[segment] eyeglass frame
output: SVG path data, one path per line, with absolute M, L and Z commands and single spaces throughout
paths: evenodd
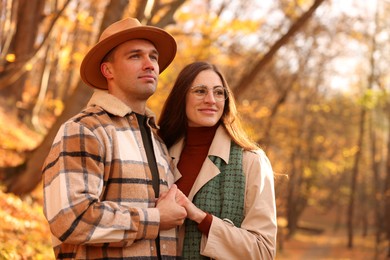
M 216 102 L 221 102 L 227 100 L 229 97 L 229 91 L 225 87 L 218 85 L 213 87 L 212 86 L 212 90 L 213 96 Z M 190 87 L 190 93 L 194 95 L 198 100 L 202 100 L 208 95 L 211 88 L 210 88 L 205 85 L 201 84 L 202 85 L 198 85 Z M 214 91 L 219 88 L 222 88 L 224 92 L 224 98 L 222 99 L 217 98 Z M 199 87 L 203 87 L 207 92 L 205 94 L 201 94 L 194 92 L 194 89 Z

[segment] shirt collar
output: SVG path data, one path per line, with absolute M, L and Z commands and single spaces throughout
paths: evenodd
M 94 90 L 94 92 L 89 102 L 88 101 L 88 106 L 96 105 L 100 107 L 111 114 L 116 116 L 123 117 L 133 112 L 132 109 L 119 99 L 113 95 L 104 90 Z M 154 113 L 148 108 L 146 108 L 145 115 L 148 119 L 148 123 L 155 128 L 159 128 L 156 123 L 156 117 Z

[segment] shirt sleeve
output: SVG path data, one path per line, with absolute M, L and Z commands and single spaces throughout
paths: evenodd
M 119 197 L 117 201 L 103 201 L 99 199 L 104 192 L 105 183 L 104 174 L 107 166 L 104 161 L 106 151 L 103 147 L 102 141 L 89 129 L 81 124 L 74 122 L 68 122 L 61 127 L 55 139 L 50 152 L 43 168 L 44 200 L 44 213 L 48 221 L 52 233 L 59 241 L 71 244 L 83 244 L 100 245 L 105 242 L 107 246 L 127 246 L 139 239 L 155 239 L 158 234 L 160 216 L 157 208 L 131 207 L 120 201 Z
M 212 221 L 212 215 L 210 213 L 206 212 L 206 215 L 204 219 L 198 224 L 198 228 L 204 235 L 208 236 Z
M 230 220 L 223 220 L 214 216 L 211 225 L 208 237 L 202 234 L 201 250 L 201 254 L 208 257 L 216 259 L 274 259 L 276 254 L 276 235 L 277 231 L 276 210 L 275 194 L 274 189 L 274 177 L 271 165 L 268 159 L 263 151 L 256 151 L 256 153 L 250 152 L 244 152 L 243 169 L 247 179 L 246 181 L 245 204 L 245 216 L 243 221 L 241 227 L 236 227 Z

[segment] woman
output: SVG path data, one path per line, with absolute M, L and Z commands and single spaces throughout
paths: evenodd
M 240 124 L 233 96 L 224 77 L 214 65 L 204 62 L 196 62 L 186 66 L 180 73 L 164 105 L 159 122 L 160 127 L 159 134 L 168 147 L 179 172 L 175 173 L 176 184 L 183 194 L 176 199 L 187 209 L 187 219 L 180 232 L 183 259 L 201 259 L 205 257 L 217 259 L 274 259 L 276 251 L 276 210 L 272 167 L 264 152 L 247 137 Z

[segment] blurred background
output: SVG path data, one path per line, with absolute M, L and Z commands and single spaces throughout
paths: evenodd
M 385 0 L 128 0 L 0 0 L 0 259 L 52 259 L 53 255 L 48 227 L 42 212 L 41 167 L 60 124 L 83 108 L 93 91 L 80 81 L 79 66 L 83 56 L 109 24 L 124 17 L 136 17 L 144 24 L 166 28 L 178 41 L 178 53 L 173 63 L 160 77 L 158 91 L 147 103 L 158 115 L 178 73 L 187 64 L 196 60 L 207 60 L 217 65 L 224 72 L 238 102 L 238 108 L 247 130 L 266 152 L 274 167 L 279 229 L 277 259 L 389 259 L 390 223 L 390 96 L 390 0 Z

